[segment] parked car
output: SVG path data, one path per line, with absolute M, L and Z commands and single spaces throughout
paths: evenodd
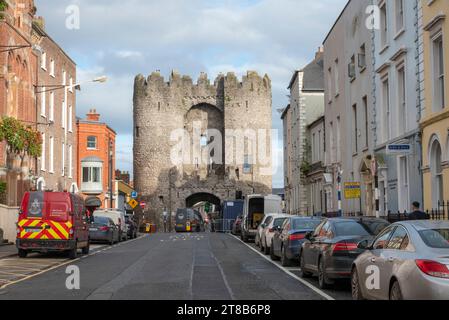
M 133 239 L 137 238 L 138 231 L 138 227 L 136 222 L 134 221 L 133 216 L 134 215 L 125 215 L 125 223 L 127 224 L 128 228 L 128 237 L 129 239 Z
M 289 215 L 274 215 L 269 224 L 262 230 L 261 241 L 260 239 L 261 245 L 261 249 L 266 255 L 270 254 L 272 242 L 272 239 L 275 232 L 281 228 L 285 221 L 287 219 L 291 216 Z
M 120 236 L 120 241 L 124 241 L 128 240 L 128 227 L 126 223 L 125 214 L 124 212 L 117 210 L 103 209 L 101 210 L 96 210 L 94 213 L 94 217 L 97 216 L 107 217 L 111 218 L 118 227 Z
M 357 300 L 366 299 L 395 300 L 449 300 L 449 221 L 407 221 L 393 224 L 385 230 L 370 244 L 366 241 L 359 244 L 359 249 L 367 249 L 355 261 L 352 267 L 352 279 L 351 283 L 353 298 Z M 372 287 L 368 288 L 365 284 L 372 274 L 373 270 L 378 270 L 377 274 L 379 278 L 378 287 Z
M 275 216 L 280 215 L 277 213 L 273 213 L 269 214 L 266 214 L 263 219 L 261 223 L 259 224 L 255 238 L 255 245 L 258 247 L 263 248 L 261 247 L 261 243 L 262 233 L 263 233 L 265 228 L 269 225 Z
M 63 192 L 27 192 L 23 197 L 19 213 L 17 225 L 17 238 L 16 243 L 18 250 L 19 257 L 24 258 L 31 252 L 67 252 L 70 259 L 75 259 L 77 256 L 77 250 L 82 249 L 82 254 L 88 254 L 90 246 L 89 237 L 89 225 L 90 221 L 84 204 L 84 200 L 79 196 L 71 193 Z
M 120 241 L 120 237 L 119 230 L 112 219 L 107 217 L 99 216 L 94 216 L 94 220 L 89 229 L 90 240 L 93 242 L 106 242 L 112 245 L 115 243 Z
M 333 218 L 325 220 L 318 226 L 314 232 L 307 233 L 300 252 L 300 259 L 301 277 L 308 277 L 314 275 L 318 276 L 319 287 L 323 289 L 327 288 L 338 279 L 350 279 L 352 265 L 354 261 L 364 250 L 359 248 L 358 244 L 363 241 L 371 241 L 381 232 L 390 225 L 386 220 L 373 218 Z
M 257 232 L 258 227 L 261 223 L 265 215 L 269 213 L 282 213 L 282 201 L 281 197 L 274 195 L 270 195 L 266 196 L 262 195 L 248 195 L 244 201 L 243 216 L 241 238 L 244 242 L 248 242 L 255 239 Z
M 275 231 L 272 241 L 270 253 L 273 260 L 281 259 L 282 266 L 287 266 L 291 265 L 293 261 L 299 262 L 299 253 L 302 245 L 305 240 L 305 235 L 309 232 L 313 232 L 322 221 L 322 219 L 310 217 L 291 217 L 286 220 L 282 226 Z
M 238 216 L 234 222 L 233 224 L 231 233 L 236 236 L 239 236 L 241 234 L 241 230 L 242 216 Z

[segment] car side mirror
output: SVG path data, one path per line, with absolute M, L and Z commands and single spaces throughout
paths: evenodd
M 363 240 L 365 241 L 360 241 L 362 242 L 358 243 L 358 249 L 366 250 L 369 249 L 370 245 L 369 241 L 367 240 Z

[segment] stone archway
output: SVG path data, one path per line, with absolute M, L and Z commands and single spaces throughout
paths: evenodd
M 204 202 L 208 202 L 217 206 L 218 208 L 221 204 L 221 199 L 216 196 L 212 194 L 208 193 L 195 193 L 186 198 L 186 206 L 187 208 L 191 208 L 198 204 L 199 203 Z

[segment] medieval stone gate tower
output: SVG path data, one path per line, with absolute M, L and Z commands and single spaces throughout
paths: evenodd
M 159 223 L 164 208 L 169 212 L 174 212 L 178 208 L 190 207 L 202 201 L 206 201 L 217 204 L 226 199 L 235 199 L 236 192 L 241 191 L 243 195 L 256 193 L 271 194 L 272 182 L 271 144 L 272 108 L 271 81 L 267 75 L 261 77 L 255 72 L 248 72 L 240 82 L 233 73 L 218 76 L 212 85 L 203 72 L 195 85 L 190 77 L 173 72 L 167 83 L 158 71 L 146 78 L 140 74 L 135 78 L 134 93 L 134 184 L 142 199 L 148 202 L 149 216 Z M 206 146 L 216 145 L 213 150 Z M 172 161 L 178 157 L 183 161 Z

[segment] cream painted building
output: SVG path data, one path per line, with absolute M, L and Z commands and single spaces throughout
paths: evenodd
M 287 154 L 284 159 L 285 170 L 285 190 L 287 210 L 290 214 L 306 215 L 310 215 L 321 211 L 324 206 L 324 193 L 321 198 L 311 196 L 308 174 L 310 173 L 312 157 L 311 153 L 312 144 L 310 140 L 312 136 L 309 131 L 310 125 L 324 115 L 324 96 L 323 53 L 321 47 L 316 55 L 314 60 L 301 70 L 295 71 L 289 85 L 290 95 L 290 105 L 284 112 L 283 116 L 284 124 L 284 139 L 287 143 Z M 323 149 L 321 154 L 324 158 L 324 129 L 319 129 L 315 138 L 316 149 Z M 315 179 L 314 182 L 321 187 L 322 183 Z M 321 181 L 323 177 L 321 176 L 319 180 Z M 317 193 L 313 194 L 319 194 L 317 186 Z
M 422 134 L 424 195 L 424 208 L 429 210 L 438 208 L 440 202 L 449 200 L 449 90 L 447 78 L 449 74 L 449 4 L 447 0 L 422 0 L 423 19 L 424 37 L 424 93 L 425 97 L 423 115 L 421 123 Z

